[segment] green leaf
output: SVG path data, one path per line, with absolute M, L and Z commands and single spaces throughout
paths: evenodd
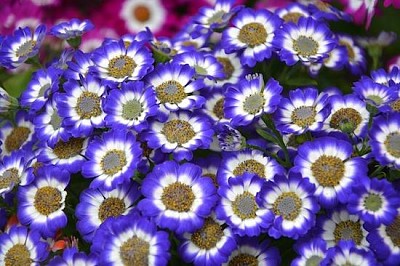
M 257 128 L 256 130 L 259 135 L 263 138 L 273 143 L 278 144 L 279 142 L 276 137 L 277 136 L 272 135 L 271 133 L 264 130 L 260 128 Z
M 31 79 L 32 74 L 35 70 L 34 68 L 30 68 L 22 73 L 19 73 L 12 76 L 6 80 L 4 81 L 3 86 L 4 84 L 4 89 L 12 96 L 16 98 L 18 98 L 25 89 L 26 89 L 27 85 Z
M 297 77 L 296 77 L 285 80 L 285 85 L 294 86 L 303 86 L 314 85 L 314 86 L 318 85 L 318 82 L 310 77 L 299 76 Z

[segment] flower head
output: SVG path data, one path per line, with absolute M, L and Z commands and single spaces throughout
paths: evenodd
M 85 32 L 89 31 L 94 28 L 94 26 L 90 20 L 86 20 L 82 21 L 78 19 L 71 19 L 70 21 L 62 22 L 56 25 L 51 28 L 49 34 L 58 37 L 58 38 L 66 40 L 82 36 Z

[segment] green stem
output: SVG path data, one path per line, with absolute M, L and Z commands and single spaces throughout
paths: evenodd
M 369 176 L 374 177 L 378 176 L 378 175 L 384 168 L 384 166 L 380 165 L 371 173 L 371 175 Z

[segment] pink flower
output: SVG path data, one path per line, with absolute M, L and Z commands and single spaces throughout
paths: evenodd
M 393 7 L 398 8 L 400 8 L 400 0 L 384 0 L 384 6 L 387 7 L 391 5 L 393 5 Z
M 368 29 L 370 25 L 372 18 L 374 15 L 376 10 L 377 0 L 341 0 L 341 1 L 346 7 L 344 11 L 349 14 L 353 16 L 354 22 L 357 24 L 363 24 L 366 19 L 366 29 Z

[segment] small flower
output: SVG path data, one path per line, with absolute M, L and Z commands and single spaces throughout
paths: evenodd
M 309 17 L 310 13 L 305 6 L 299 3 L 289 3 L 284 7 L 278 8 L 275 10 L 275 14 L 279 16 L 284 22 L 285 23 L 293 22 L 293 23 L 297 24 L 300 18 L 303 17 Z
M 77 265 L 94 266 L 98 265 L 99 262 L 97 256 L 93 254 L 87 255 L 83 252 L 79 252 L 77 248 L 78 247 L 71 247 L 63 250 L 62 255 L 56 256 L 50 261 L 48 265 L 50 266 L 71 265 Z
M 264 240 L 260 244 L 256 236 L 252 238 L 246 237 L 241 238 L 237 237 L 238 246 L 230 255 L 228 262 L 222 264 L 223 266 L 234 265 L 280 265 L 281 259 L 278 249 L 270 245 L 270 241 Z
M 387 32 L 383 31 L 379 33 L 378 37 L 358 37 L 356 40 L 358 44 L 365 48 L 372 47 L 384 47 L 388 46 L 394 42 L 395 42 L 397 38 L 397 34 L 394 32 Z
M 103 127 L 104 123 L 105 114 L 102 107 L 102 103 L 104 100 L 103 95 L 105 95 L 106 90 L 106 86 L 92 76 L 89 76 L 84 79 L 82 78 L 80 82 L 74 80 L 70 80 L 64 84 L 66 94 L 61 94 L 56 98 L 59 115 L 63 120 L 63 124 L 74 137 L 87 137 L 93 132 L 94 128 L 98 128 Z
M 243 51 L 240 57 L 242 64 L 252 67 L 255 66 L 256 62 L 260 62 L 271 57 L 273 49 L 272 42 L 275 36 L 275 32 L 280 26 L 282 22 L 280 18 L 269 11 L 262 9 L 255 11 L 249 8 L 243 8 L 232 21 L 233 27 L 230 27 L 224 31 L 221 42 L 224 43 L 224 48 L 227 53 L 231 53 L 237 51 Z
M 19 106 L 18 101 L 17 99 L 12 96 L 9 95 L 7 91 L 5 91 L 1 86 L 0 88 L 0 115 L 8 113 L 10 110 L 14 110 L 15 109 Z M 1 47 L 1 43 L 0 41 L 0 45 Z
M 276 48 L 280 50 L 279 53 L 280 59 L 290 66 L 293 65 L 300 61 L 306 64 L 318 62 L 328 56 L 328 54 L 337 44 L 328 27 L 322 22 L 317 21 L 311 18 L 312 17 L 306 18 L 301 17 L 297 24 L 289 23 L 284 24 L 280 30 L 276 31 L 276 35 L 273 43 Z
M 208 120 L 206 117 L 201 116 L 191 113 L 182 111 L 175 113 L 170 113 L 166 121 L 163 123 L 157 121 L 153 121 L 150 125 L 149 130 L 144 133 L 144 137 L 146 140 L 149 147 L 155 149 L 160 148 L 163 153 L 172 153 L 175 160 L 180 161 L 184 159 L 190 160 L 194 157 L 192 151 L 201 148 L 205 149 L 209 147 L 212 141 L 212 137 L 214 133 Z
M 115 189 L 119 185 L 130 179 L 133 175 L 142 154 L 142 150 L 140 146 L 132 132 L 117 129 L 113 129 L 102 134 L 101 137 L 95 137 L 89 144 L 86 151 L 85 156 L 88 160 L 82 165 L 82 175 L 87 178 L 94 178 L 90 185 L 90 188 L 101 188 L 108 191 Z
M 205 222 L 201 228 L 193 233 L 185 233 L 182 238 L 182 242 L 178 248 L 178 251 L 183 260 L 188 263 L 193 262 L 194 265 L 219 265 L 228 261 L 229 256 L 235 249 L 237 245 L 234 236 L 229 226 L 224 229 L 222 221 L 218 220 L 212 216 L 205 219 Z
M 284 174 L 284 168 L 273 159 L 264 155 L 262 152 L 255 150 L 243 150 L 241 151 L 228 153 L 223 153 L 223 158 L 220 167 L 219 167 L 217 176 L 218 184 L 228 184 L 228 180 L 232 177 L 237 177 L 244 174 L 246 172 L 250 173 L 255 174 L 259 177 L 267 180 L 271 180 L 275 175 L 280 174 Z
M 368 232 L 363 227 L 364 223 L 358 215 L 353 215 L 349 213 L 345 208 L 340 207 L 332 210 L 325 216 L 320 216 L 317 222 L 318 226 L 321 230 L 319 234 L 322 239 L 327 242 L 327 247 L 329 248 L 333 247 L 339 244 L 343 240 L 349 240 L 353 241 L 358 248 L 368 249 L 369 243 L 366 238 Z
M 298 147 L 298 154 L 295 158 L 293 172 L 299 172 L 305 178 L 309 178 L 310 182 L 316 185 L 316 189 L 315 194 L 321 206 L 328 208 L 334 207 L 338 202 L 345 203 L 349 195 L 349 191 L 351 186 L 359 176 L 366 176 L 367 172 L 367 166 L 365 161 L 359 157 L 351 158 L 353 149 L 351 144 L 345 141 L 330 137 L 323 137 L 307 142 Z
M 336 131 L 341 131 L 347 133 L 352 133 L 356 136 L 361 138 L 365 136 L 367 132 L 368 127 L 368 123 L 370 114 L 366 108 L 366 103 L 358 98 L 357 96 L 350 94 L 345 96 L 339 95 L 334 95 L 329 98 L 329 102 L 331 106 L 331 110 L 330 114 L 326 120 L 325 119 L 323 130 L 326 130 L 327 132 Z
M 44 263 L 44 261 L 47 257 L 49 252 L 47 243 L 41 240 L 40 233 L 36 230 L 30 230 L 29 232 L 27 227 L 19 226 L 14 226 L 6 233 L 2 233 L 0 236 L 0 265 L 28 265 Z
M 296 251 L 299 256 L 292 261 L 292 266 L 316 265 L 320 265 L 320 262 L 326 257 L 327 251 L 327 247 L 326 243 L 323 239 L 319 238 L 310 239 L 306 238 L 302 241 L 297 242 L 294 247 Z
M 365 72 L 367 63 L 365 53 L 363 49 L 356 45 L 352 37 L 347 35 L 339 35 L 337 36 L 338 40 L 338 44 L 341 46 L 346 48 L 348 57 L 348 64 L 347 66 L 350 70 L 353 75 L 359 75 Z
M 159 64 L 153 72 L 146 77 L 148 83 L 154 87 L 158 103 L 170 111 L 176 111 L 179 109 L 184 109 L 184 110 L 200 108 L 204 103 L 204 98 L 201 96 L 193 94 L 203 87 L 203 81 L 199 79 L 194 80 L 195 71 L 193 68 L 187 65 L 181 65 L 174 63 Z
M 94 62 L 91 59 L 91 54 L 82 52 L 81 50 L 76 50 L 73 56 L 73 60 L 65 63 L 69 66 L 68 67 L 64 73 L 65 78 L 69 79 L 73 79 L 78 81 L 82 78 L 79 77 L 82 76 L 86 78 L 88 74 L 90 69 L 94 66 Z
M 272 214 L 271 226 L 268 231 L 269 235 L 277 239 L 283 236 L 289 237 L 295 239 L 305 235 L 315 224 L 316 214 L 319 210 L 319 207 L 314 197 L 315 186 L 306 178 L 302 178 L 299 174 L 292 173 L 290 172 L 288 177 L 284 176 L 275 176 L 273 180 L 266 182 L 257 196 L 257 201 L 260 207 L 270 210 L 269 216 Z
M 86 19 L 87 20 L 82 21 L 78 19 L 71 19 L 70 21 L 62 22 L 56 25 L 51 28 L 49 34 L 57 37 L 58 38 L 66 40 L 75 38 L 80 37 L 86 32 L 91 30 L 95 27 L 94 26 L 90 21 Z
M 372 126 L 369 133 L 371 150 L 376 160 L 382 165 L 386 165 L 393 166 L 398 169 L 400 169 L 400 113 L 389 113 L 389 114 L 376 117 L 373 121 Z
M 327 255 L 323 261 L 321 261 L 321 265 L 337 265 L 344 266 L 350 264 L 356 266 L 372 266 L 379 265 L 372 251 L 359 248 L 351 241 L 340 241 L 336 246 L 329 249 Z
M 205 102 L 204 106 L 201 110 L 202 114 L 203 113 L 212 120 L 214 124 L 218 125 L 221 124 L 225 124 L 231 120 L 225 117 L 224 108 L 225 96 L 221 91 L 220 89 L 216 88 L 214 88 L 212 92 L 206 94 L 205 97 Z
M 147 121 L 148 117 L 155 116 L 159 107 L 156 104 L 156 99 L 154 90 L 148 86 L 147 89 L 142 81 L 134 81 L 132 82 L 126 82 L 122 83 L 121 89 L 114 89 L 110 91 L 104 103 L 103 107 L 106 114 L 105 120 L 107 125 L 112 126 L 132 128 L 136 131 L 140 132 L 148 127 Z
M 141 195 L 138 188 L 138 184 L 132 181 L 119 184 L 114 190 L 109 191 L 102 189 L 97 189 L 89 188 L 80 193 L 80 200 L 76 207 L 75 215 L 78 220 L 76 224 L 77 229 L 85 240 L 86 242 L 91 242 L 96 231 L 105 220 L 110 217 L 117 217 L 121 215 L 127 215 L 135 211 L 134 204 Z
M 97 254 L 100 262 L 109 265 L 167 265 L 170 256 L 169 252 L 170 244 L 167 233 L 163 231 L 157 231 L 156 225 L 152 222 L 134 213 L 127 216 L 120 216 L 116 218 L 111 218 L 107 220 L 100 226 L 95 235 L 91 249 L 92 253 Z
M 67 217 L 63 211 L 65 207 L 65 200 L 67 193 L 65 190 L 70 180 L 70 175 L 66 170 L 53 166 L 46 166 L 38 170 L 38 176 L 33 183 L 27 186 L 20 187 L 17 194 L 18 200 L 18 218 L 23 225 L 30 226 L 31 229 L 37 229 L 43 237 L 53 237 L 58 230 L 64 228 L 67 224 Z
M 297 135 L 302 134 L 308 131 L 318 131 L 322 129 L 323 123 L 329 114 L 329 110 L 327 107 L 327 103 L 328 95 L 324 94 L 318 95 L 318 90 L 313 88 L 307 88 L 305 89 L 301 89 L 291 90 L 289 93 L 289 99 L 285 98 L 282 98 L 280 104 L 275 113 L 276 126 L 278 130 L 285 134 L 289 134 L 292 133 Z
M 29 27 L 19 28 L 16 30 L 12 36 L 7 36 L 1 44 L 0 53 L 0 65 L 10 69 L 16 68 L 21 65 L 30 58 L 31 58 L 38 54 L 40 46 L 42 42 L 45 37 L 46 31 L 46 27 L 43 25 L 39 25 L 33 34 Z
M 363 78 L 359 81 L 354 83 L 353 91 L 363 100 L 367 103 L 374 106 L 378 108 L 388 104 L 394 100 L 398 97 L 398 90 L 389 87 L 375 82 L 368 78 Z
M 242 149 L 243 147 L 244 138 L 239 131 L 234 128 L 231 127 L 227 124 L 223 124 L 217 134 L 217 138 L 219 142 L 220 149 L 223 151 L 237 151 Z
M 394 220 L 397 214 L 397 210 L 400 205 L 400 197 L 390 182 L 385 179 L 380 180 L 375 178 L 372 179 L 368 178 L 359 178 L 359 182 L 353 185 L 351 193 L 348 200 L 347 207 L 349 213 L 359 215 L 361 219 L 365 221 L 368 225 L 377 226 L 381 224 L 390 225 Z
M 202 227 L 205 219 L 211 212 L 217 200 L 216 189 L 211 179 L 202 177 L 202 171 L 200 167 L 191 163 L 187 163 L 180 165 L 174 161 L 167 161 L 161 164 L 156 165 L 152 172 L 143 180 L 141 191 L 144 197 L 138 204 L 138 209 L 146 216 L 153 217 L 156 224 L 162 228 L 167 228 L 179 234 L 187 232 L 192 232 Z
M 129 80 L 139 80 L 152 70 L 154 60 L 149 51 L 142 42 L 135 41 L 131 43 L 126 47 L 123 41 L 115 41 L 104 44 L 93 52 L 91 58 L 95 65 L 90 69 L 100 78 L 112 84 Z
M 248 76 L 248 79 L 244 79 L 236 86 L 230 86 L 227 91 L 224 103 L 224 111 L 226 118 L 231 119 L 232 126 L 243 126 L 248 125 L 263 114 L 267 113 L 271 113 L 275 111 L 280 101 L 281 97 L 282 86 L 274 79 L 270 78 L 264 86 L 263 76 L 257 74 L 253 76 Z

